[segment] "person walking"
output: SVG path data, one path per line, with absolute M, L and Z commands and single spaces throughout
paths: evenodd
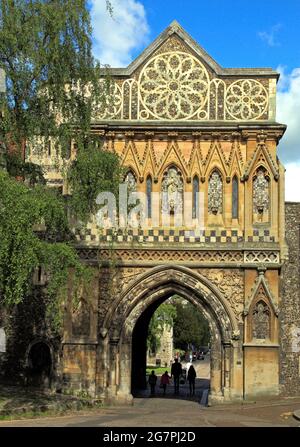
M 150 375 L 149 374 L 148 382 L 150 386 L 151 392 L 151 396 L 155 395 L 155 390 L 157 379 L 157 375 L 156 377 L 155 372 L 153 369 Z
M 178 358 L 176 358 L 174 363 L 172 364 L 171 371 L 171 377 L 175 378 L 174 379 L 174 394 L 179 394 L 179 385 L 180 377 L 182 373 L 182 366 L 180 362 L 178 362 Z
M 192 364 L 189 368 L 187 377 L 189 384 L 190 396 L 193 395 L 195 395 L 195 385 L 196 373 L 195 369 L 193 365 Z
M 168 373 L 168 371 L 164 371 L 166 372 L 161 376 L 161 383 L 160 381 L 161 386 L 163 389 L 163 395 L 167 394 L 166 393 L 167 384 L 168 386 L 170 382 L 170 377 Z

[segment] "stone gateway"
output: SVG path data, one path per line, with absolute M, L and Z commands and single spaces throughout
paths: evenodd
M 280 74 L 268 68 L 230 69 L 221 67 L 187 34 L 177 22 L 173 22 L 128 68 L 110 69 L 112 99 L 105 105 L 95 107 L 92 131 L 98 135 L 106 150 L 117 152 L 126 170 L 125 180 L 131 191 L 144 193 L 147 198 L 147 217 L 144 225 L 99 230 L 96 219 L 92 219 L 84 230 L 75 230 L 79 253 L 83 261 L 96 268 L 92 298 L 88 300 L 83 296 L 76 313 L 72 314 L 70 303 L 66 303 L 64 333 L 59 352 L 52 361 L 60 373 L 63 388 L 75 391 L 83 390 L 108 402 L 132 402 L 132 387 L 145 385 L 147 327 L 152 315 L 159 305 L 174 294 L 180 295 L 201 311 L 209 323 L 211 335 L 211 372 L 210 403 L 289 394 L 292 386 L 299 393 L 299 349 L 292 349 L 300 322 L 299 301 L 299 276 L 295 285 L 292 279 L 294 274 L 288 260 L 288 249 L 285 232 L 284 169 L 277 156 L 277 146 L 287 126 L 276 122 L 276 84 Z M 298 233 L 293 255 L 299 273 L 299 236 L 300 214 L 294 206 L 293 214 Z M 60 173 L 52 169 L 47 174 L 49 183 L 60 185 L 63 181 Z M 177 221 L 178 210 L 191 209 L 190 221 Z M 155 203 L 151 200 L 155 192 L 161 198 Z M 71 157 L 75 157 L 75 144 L 71 145 Z M 291 310 L 294 305 L 295 319 L 291 320 Z M 112 267 L 109 262 L 112 256 L 114 261 Z

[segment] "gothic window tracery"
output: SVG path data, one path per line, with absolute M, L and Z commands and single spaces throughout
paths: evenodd
M 232 117 L 236 119 L 246 120 L 257 119 L 264 113 L 268 105 L 268 93 L 261 83 L 252 79 L 246 79 L 233 82 L 229 87 L 226 94 L 226 106 L 227 110 Z
M 176 214 L 182 212 L 183 208 L 183 181 L 181 172 L 174 166 L 172 166 L 164 173 L 162 183 L 162 210 L 164 214 Z
M 263 300 L 259 300 L 255 306 L 252 313 L 252 337 L 255 339 L 262 339 L 260 340 L 270 339 L 270 312 L 269 308 Z
M 142 112 L 142 118 L 149 118 L 151 115 L 159 119 L 166 119 L 170 120 L 179 119 L 187 119 L 197 113 L 197 118 L 202 119 L 207 118 L 207 113 L 205 107 L 208 97 L 208 87 L 209 79 L 207 71 L 200 61 L 190 54 L 176 51 L 161 54 L 151 59 L 142 70 L 139 80 L 141 99 L 145 108 Z
M 212 173 L 209 179 L 208 190 L 208 210 L 209 214 L 217 215 L 218 214 L 222 214 L 223 210 L 223 183 L 221 175 L 218 170 L 215 169 Z

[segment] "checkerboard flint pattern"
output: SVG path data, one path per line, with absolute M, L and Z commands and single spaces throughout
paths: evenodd
M 175 229 L 167 228 L 163 229 L 159 228 L 145 229 L 137 228 L 113 230 L 114 229 L 105 229 L 98 232 L 94 227 L 83 229 L 75 229 L 76 240 L 81 241 L 99 243 L 119 242 L 122 243 L 130 242 L 147 243 L 237 243 L 245 241 L 243 232 L 239 230 L 227 230 L 223 229 L 211 230 L 194 230 L 188 231 L 183 229 L 173 228 Z M 270 236 L 269 230 L 254 230 L 252 235 L 247 238 L 248 242 L 275 242 L 274 236 Z

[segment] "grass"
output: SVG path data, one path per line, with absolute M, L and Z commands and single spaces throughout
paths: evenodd
M 156 375 L 161 375 L 166 372 L 167 370 L 170 375 L 171 369 L 171 367 L 158 367 L 154 366 L 154 367 L 147 366 L 146 373 L 147 375 L 152 373 L 150 372 L 153 370 L 154 370 Z

